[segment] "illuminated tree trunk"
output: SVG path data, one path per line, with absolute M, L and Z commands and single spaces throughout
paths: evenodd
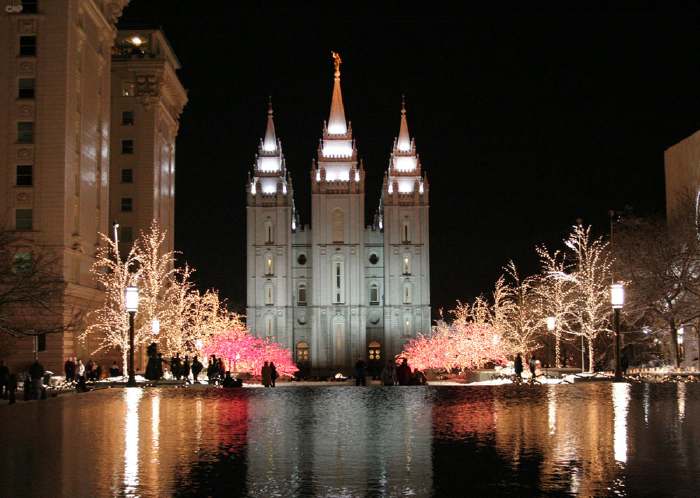
M 589 360 L 589 372 L 592 373 L 594 372 L 594 365 L 595 361 L 594 356 L 594 345 L 593 340 L 592 338 L 588 338 Z
M 561 368 L 560 347 L 560 333 L 558 327 L 555 331 L 555 364 L 556 368 Z

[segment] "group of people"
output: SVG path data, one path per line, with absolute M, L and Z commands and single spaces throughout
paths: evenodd
M 261 373 L 262 383 L 264 387 L 275 387 L 276 383 L 276 379 L 279 377 L 276 367 L 273 362 L 269 362 L 265 361 L 261 369 Z
M 382 371 L 381 376 L 381 381 L 384 386 L 393 386 L 397 385 L 401 386 L 418 385 L 427 385 L 426 375 L 417 368 L 411 370 L 406 358 L 402 358 L 401 363 L 397 366 L 395 362 L 391 360 L 387 361 L 387 364 Z
M 515 383 L 522 383 L 523 364 L 523 360 L 520 353 L 518 353 L 514 361 L 514 365 Z M 528 366 L 531 373 L 530 382 L 532 383 L 536 382 L 537 374 L 536 372 L 538 360 L 534 354 L 532 354 L 529 360 Z
M 15 395 L 17 387 L 17 378 L 16 374 L 10 372 L 9 368 L 5 365 L 4 361 L 0 360 L 0 398 L 5 399 L 9 399 L 9 403 L 12 404 L 15 402 Z

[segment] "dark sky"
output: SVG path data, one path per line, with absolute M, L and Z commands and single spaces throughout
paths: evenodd
M 132 0 L 122 20 L 161 25 L 183 65 L 180 76 L 189 93 L 177 144 L 176 247 L 197 270 L 197 282 L 203 287 L 216 287 L 239 310 L 245 303 L 245 182 L 264 128 L 267 96 L 272 94 L 277 128 L 293 179 L 297 206 L 305 223 L 310 223 L 309 170 L 329 107 L 332 81 L 331 49 L 341 52 L 345 106 L 367 171 L 367 218 L 374 212 L 393 139 L 398 132 L 401 93 L 406 93 L 409 125 L 431 185 L 431 274 L 433 306 L 438 307 L 488 291 L 511 257 L 527 272 L 536 270 L 535 244 L 542 242 L 555 247 L 578 217 L 606 234 L 609 210 L 631 205 L 639 214 L 664 212 L 663 150 L 700 128 L 700 8 L 697 3 L 651 2 L 488 2 L 489 9 L 470 7 L 455 11 L 443 5 L 413 11 L 407 2 L 377 2 L 370 8 L 342 1 L 306 7 L 306 2 L 265 3 L 265 7 L 241 7 L 240 2 L 214 1 Z

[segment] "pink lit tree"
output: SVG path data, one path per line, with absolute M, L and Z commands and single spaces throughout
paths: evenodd
M 213 335 L 202 348 L 202 353 L 208 356 L 213 354 L 224 359 L 229 369 L 236 372 L 248 372 L 254 375 L 260 375 L 262 367 L 265 361 L 274 362 L 277 371 L 280 376 L 292 377 L 298 369 L 292 360 L 291 352 L 277 343 L 252 336 L 241 321 L 234 321 L 229 329 L 223 332 Z

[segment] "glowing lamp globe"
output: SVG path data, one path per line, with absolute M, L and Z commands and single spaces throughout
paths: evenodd
M 159 334 L 160 330 L 160 323 L 159 319 L 155 318 L 151 321 L 151 327 L 152 333 L 155 337 Z
M 127 312 L 135 312 L 138 310 L 139 298 L 139 294 L 137 286 L 130 286 L 126 288 L 125 294 L 125 298 L 126 308 Z
M 546 318 L 546 322 L 547 330 L 550 332 L 554 331 L 556 326 L 556 317 L 552 316 L 550 316 Z
M 201 350 L 203 346 L 203 341 L 201 339 L 197 339 L 195 342 L 195 345 L 198 350 Z
M 624 285 L 620 283 L 616 283 L 611 285 L 610 290 L 611 300 L 611 304 L 613 309 L 619 309 L 623 308 L 624 304 L 625 295 L 624 294 Z

